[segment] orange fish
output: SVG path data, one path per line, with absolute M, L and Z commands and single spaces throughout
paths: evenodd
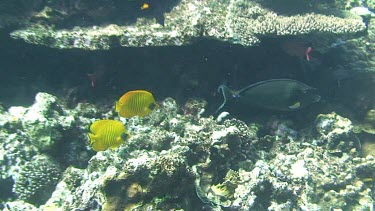
M 149 114 L 154 110 L 158 108 L 159 106 L 156 102 L 153 96 L 150 92 L 142 90 L 136 90 L 134 91 L 130 91 L 124 94 L 115 104 L 115 111 L 118 112 L 119 116 L 130 118 L 134 116 L 144 117 L 145 116 Z
M 149 9 L 150 5 L 147 3 L 143 3 L 143 4 L 140 9 L 143 10 Z

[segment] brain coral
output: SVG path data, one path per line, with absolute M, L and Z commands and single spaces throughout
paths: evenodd
M 52 161 L 49 157 L 42 155 L 36 155 L 33 160 L 20 167 L 19 173 L 15 178 L 15 183 L 13 187 L 13 191 L 19 199 L 38 205 L 44 204 L 48 199 L 51 195 L 54 190 L 60 176 L 61 171 L 58 165 Z

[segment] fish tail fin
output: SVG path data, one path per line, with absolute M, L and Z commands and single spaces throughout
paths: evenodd
M 89 145 L 91 145 L 95 142 L 96 136 L 95 134 L 89 133 L 88 132 L 89 141 Z
M 224 100 L 220 107 L 216 110 L 216 114 L 217 113 L 225 106 L 226 102 L 232 98 L 233 92 L 231 89 L 226 86 L 226 85 L 223 84 L 218 87 L 217 91 L 222 93 L 223 95 Z
M 116 113 L 120 112 L 121 108 L 121 103 L 118 101 L 116 101 L 115 104 L 115 112 L 118 112 Z

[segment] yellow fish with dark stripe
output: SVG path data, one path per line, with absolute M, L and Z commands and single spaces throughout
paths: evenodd
M 136 90 L 134 91 L 130 91 L 124 94 L 115 104 L 115 111 L 122 117 L 130 118 L 134 116 L 144 117 L 145 116 L 149 114 L 154 110 L 158 108 L 159 108 L 159 106 L 156 102 L 153 96 L 150 92 L 142 90 Z
M 96 151 L 101 151 L 105 150 L 109 148 L 114 149 L 118 148 L 122 143 L 129 138 L 130 138 L 130 136 L 127 131 L 122 122 L 114 120 L 98 120 L 91 124 L 90 128 L 90 132 L 88 134 L 90 141 L 90 146 Z

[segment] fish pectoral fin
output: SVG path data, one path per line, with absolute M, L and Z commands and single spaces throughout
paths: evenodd
M 288 107 L 291 109 L 296 109 L 300 107 L 301 105 L 301 103 L 297 101 L 298 102 L 296 102 L 292 105 Z
M 118 144 L 108 147 L 112 150 L 115 150 L 119 148 L 120 144 Z
M 121 136 L 120 136 L 116 138 L 116 144 L 114 144 L 114 147 L 117 147 L 124 143 L 125 139 L 124 141 Z
M 118 147 L 119 149 L 119 147 L 123 142 L 124 144 L 124 140 L 122 140 L 121 136 L 116 138 L 116 143 L 115 143 L 109 147 L 111 150 L 116 150 Z

